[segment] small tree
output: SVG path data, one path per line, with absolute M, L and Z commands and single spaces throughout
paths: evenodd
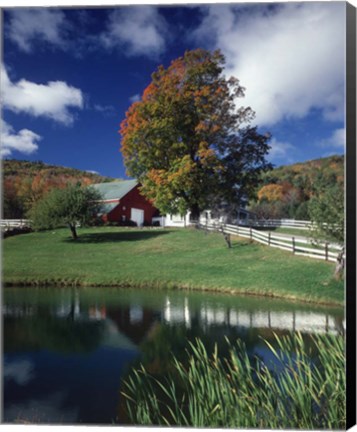
M 342 185 L 336 184 L 333 186 L 328 188 L 320 186 L 315 196 L 311 198 L 308 207 L 311 220 L 316 226 L 318 232 L 329 236 L 341 243 L 344 243 L 344 190 Z
M 97 214 L 100 209 L 100 205 L 98 201 L 102 199 L 98 191 L 91 187 L 81 187 L 80 183 L 76 184 L 69 184 L 65 189 L 55 189 L 39 201 L 29 212 L 29 216 L 32 221 L 33 228 L 38 230 L 55 228 L 64 224 L 68 225 L 71 231 L 72 239 L 78 239 L 76 228 L 77 223 L 86 224 Z
M 315 185 L 316 190 L 315 194 L 309 202 L 308 207 L 310 217 L 316 227 L 314 231 L 316 235 L 325 234 L 343 244 L 345 238 L 344 225 L 344 193 L 343 182 L 337 182 L 332 186 L 321 181 Z M 343 274 L 345 262 L 343 257 L 344 251 L 344 247 L 337 258 L 335 272 L 335 278 L 339 279 Z

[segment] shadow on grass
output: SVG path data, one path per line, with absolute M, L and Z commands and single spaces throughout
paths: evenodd
M 163 235 L 170 233 L 166 231 L 131 231 L 126 232 L 112 232 L 98 233 L 80 234 L 76 241 L 71 238 L 64 239 L 64 242 L 76 244 L 93 243 L 110 243 L 126 241 L 138 241 L 147 240 Z

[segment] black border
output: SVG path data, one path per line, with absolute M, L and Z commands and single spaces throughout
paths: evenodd
M 356 424 L 356 8 L 351 4 L 346 2 L 346 162 L 346 235 L 346 288 L 345 292 L 346 316 L 346 395 L 347 399 L 346 410 L 346 424 L 347 430 Z

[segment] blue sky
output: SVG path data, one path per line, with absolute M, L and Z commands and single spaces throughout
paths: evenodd
M 150 82 L 152 73 L 161 63 L 165 66 L 189 49 L 201 47 L 208 49 L 220 48 L 226 57 L 226 76 L 236 76 L 246 89 L 246 97 L 237 101 L 238 105 L 250 106 L 257 113 L 254 122 L 262 132 L 269 131 L 272 135 L 270 159 L 276 166 L 336 154 L 343 154 L 345 145 L 345 2 L 309 2 L 305 3 L 261 3 L 205 4 L 158 7 L 154 5 L 84 8 L 3 8 L 3 55 L 1 72 L 2 122 L 1 147 L 3 158 L 34 160 L 91 171 L 114 177 L 126 177 L 121 156 L 119 126 L 130 104 L 139 97 Z

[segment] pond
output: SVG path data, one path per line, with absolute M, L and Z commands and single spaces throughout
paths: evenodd
M 200 336 L 209 350 L 217 343 L 224 353 L 225 337 L 233 341 L 238 338 L 243 339 L 250 355 L 257 355 L 268 361 L 269 352 L 261 337 L 273 341 L 273 333 L 282 335 L 297 331 L 307 335 L 314 333 L 344 334 L 344 310 L 340 308 L 328 308 L 255 297 L 222 295 L 212 293 L 101 288 L 12 288 L 3 290 L 3 390 L 3 422 L 67 424 L 128 424 L 121 393 L 121 381 L 133 367 L 142 363 L 150 373 L 165 374 L 172 353 L 178 356 L 184 354 L 189 342 Z

